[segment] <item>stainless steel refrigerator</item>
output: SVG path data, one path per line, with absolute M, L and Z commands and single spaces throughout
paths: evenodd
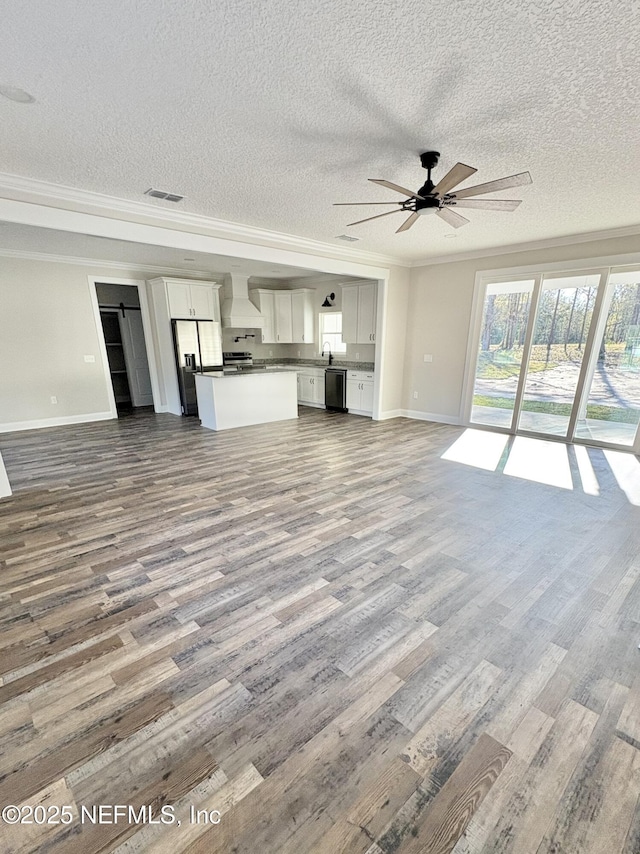
M 201 320 L 172 320 L 172 326 L 182 410 L 183 415 L 198 415 L 195 381 L 195 373 L 221 369 L 223 364 L 221 327 L 219 322 Z

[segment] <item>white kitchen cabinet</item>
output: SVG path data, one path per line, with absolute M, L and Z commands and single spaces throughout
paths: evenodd
M 272 343 L 276 343 L 275 312 L 275 291 L 261 288 L 250 290 L 249 295 L 250 299 L 260 312 L 264 320 L 264 327 L 260 330 L 262 344 Z
M 376 285 L 372 283 L 358 286 L 358 309 L 357 332 L 357 343 L 375 343 L 376 310 L 376 295 L 375 291 Z
M 280 290 L 260 288 L 250 290 L 250 299 L 264 317 L 265 325 L 262 331 L 261 343 L 314 343 L 314 291 L 310 289 Z
M 348 287 L 342 285 L 342 338 L 345 343 L 357 343 L 358 309 L 358 285 Z
M 310 289 L 296 289 L 291 292 L 292 328 L 292 339 L 293 343 L 314 343 L 314 307 L 313 303 L 314 291 Z
M 218 288 L 203 284 L 194 284 L 184 281 L 166 279 L 166 284 L 170 318 L 189 319 L 220 320 Z
M 310 405 L 323 408 L 325 400 L 324 375 L 324 370 L 320 369 L 298 370 L 298 402 L 306 405 Z
M 293 339 L 292 318 L 292 306 L 291 291 L 285 290 L 280 291 L 274 291 L 275 311 L 275 334 L 277 343 L 292 343 Z
M 347 388 L 346 401 L 347 409 L 355 414 L 372 415 L 373 411 L 374 374 L 365 372 L 353 371 L 347 372 Z
M 342 338 L 346 343 L 357 344 L 375 343 L 376 313 L 376 283 L 367 283 L 358 285 L 342 285 Z

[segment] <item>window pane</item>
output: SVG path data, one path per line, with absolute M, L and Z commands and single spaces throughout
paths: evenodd
M 578 417 L 576 436 L 585 439 L 592 439 L 629 446 L 633 444 L 640 417 L 640 271 L 611 274 L 604 303 L 607 310 L 606 323 L 586 379 L 587 394 Z
M 518 427 L 528 431 L 561 436 L 566 436 L 575 395 L 600 276 L 596 274 L 548 278 L 544 280 L 537 313 L 523 401 Z
M 484 304 L 471 418 L 471 422 L 510 428 L 522 358 L 522 354 L 534 282 L 532 278 L 526 281 L 490 284 L 487 288 Z
M 346 353 L 347 348 L 346 344 L 342 340 L 342 314 L 333 312 L 320 314 L 320 351 L 324 350 L 324 345 L 328 344 L 332 353 Z

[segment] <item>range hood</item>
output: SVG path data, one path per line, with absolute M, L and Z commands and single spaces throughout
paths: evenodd
M 221 307 L 221 319 L 222 327 L 243 329 L 247 328 L 260 329 L 264 328 L 264 318 L 254 304 L 249 300 L 248 289 L 248 276 L 242 276 L 234 274 L 229 274 L 224 277 L 223 292 L 223 299 Z

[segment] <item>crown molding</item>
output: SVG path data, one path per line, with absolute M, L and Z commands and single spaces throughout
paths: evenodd
M 354 248 L 336 245 L 308 238 L 217 219 L 198 214 L 175 210 L 167 210 L 154 204 L 124 199 L 95 192 L 25 177 L 0 172 L 0 197 L 90 213 L 122 219 L 137 217 L 148 223 L 212 236 L 312 254 L 324 257 L 386 267 L 390 265 L 406 267 L 412 266 L 410 262 L 396 257 Z
M 481 250 L 464 252 L 454 254 L 437 256 L 414 261 L 409 264 L 412 268 L 485 258 L 531 251 L 536 251 L 574 244 L 586 243 L 632 236 L 640 236 L 640 225 L 636 225 L 607 230 L 588 232 L 573 235 L 515 244 Z
M 93 259 L 30 251 L 6 249 L 0 247 L 0 257 L 6 257 L 21 260 L 61 263 L 80 266 L 105 267 L 117 270 L 126 270 L 131 272 L 150 273 L 156 275 L 172 276 L 177 275 L 191 279 L 200 278 L 208 280 L 222 276 L 223 274 L 210 271 L 202 271 L 190 269 L 173 268 L 166 266 L 142 265 L 134 262 L 130 263 L 119 261 L 112 261 L 100 259 Z

